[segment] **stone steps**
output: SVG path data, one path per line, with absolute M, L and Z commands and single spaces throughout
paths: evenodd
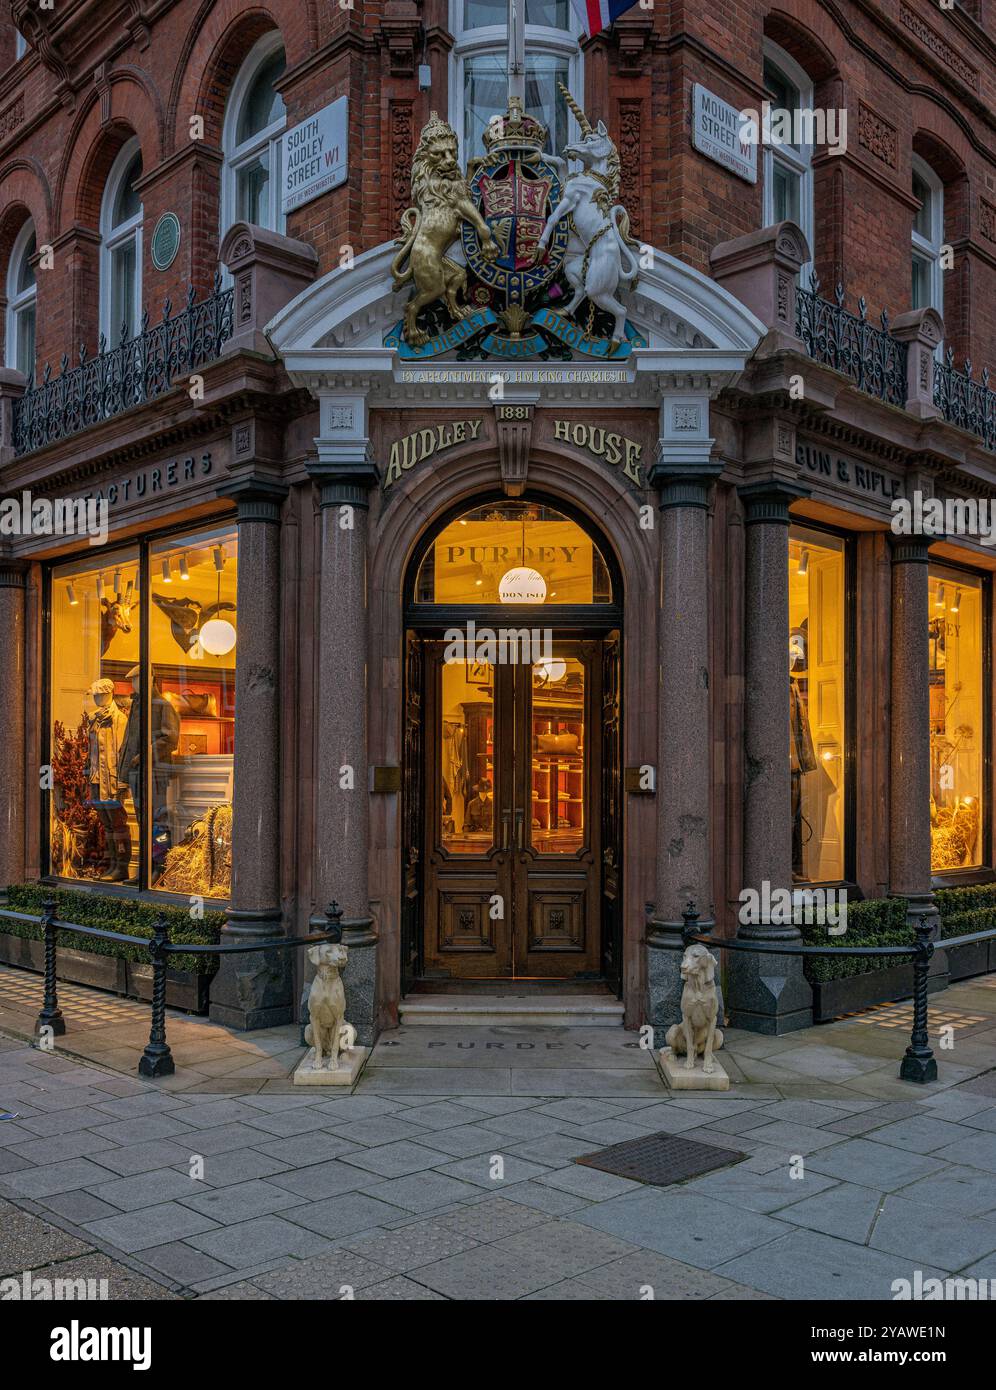
M 621 1002 L 607 995 L 546 994 L 536 992 L 513 994 L 415 994 L 401 1001 L 399 1008 L 401 1025 L 483 1027 L 521 1026 L 567 1028 L 622 1027 L 624 1007 Z

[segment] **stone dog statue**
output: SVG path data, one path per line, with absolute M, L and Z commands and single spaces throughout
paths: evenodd
M 681 996 L 681 1022 L 671 1026 L 666 1032 L 666 1043 L 674 1055 L 686 1055 L 685 1069 L 694 1070 L 698 1053 L 703 1056 L 703 1073 L 710 1074 L 714 1073 L 713 1051 L 722 1048 L 724 1032 L 716 1027 L 718 1008 L 718 996 L 715 984 L 716 959 L 703 944 L 695 943 L 687 947 L 683 954 L 680 971 L 684 983 Z
M 328 1058 L 324 1068 L 334 1071 L 338 1067 L 340 1051 L 348 1051 L 355 1045 L 356 1029 L 344 1021 L 345 994 L 340 974 L 348 962 L 348 950 L 343 944 L 324 942 L 309 948 L 308 957 L 317 972 L 311 985 L 308 998 L 309 1022 L 305 1030 L 305 1041 L 314 1048 L 313 1070 L 322 1070 L 324 1058 Z

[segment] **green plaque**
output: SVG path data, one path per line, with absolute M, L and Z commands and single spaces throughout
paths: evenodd
M 181 230 L 179 219 L 174 212 L 166 212 L 159 218 L 153 233 L 151 245 L 152 262 L 157 270 L 166 270 L 173 262 L 179 249 Z

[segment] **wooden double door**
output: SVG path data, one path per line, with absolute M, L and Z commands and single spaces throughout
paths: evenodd
M 409 677 L 408 720 L 406 893 L 409 925 L 409 974 L 424 979 L 615 978 L 618 971 L 619 764 L 618 633 L 597 637 L 555 636 L 538 655 L 491 665 L 450 659 L 443 641 L 410 636 Z

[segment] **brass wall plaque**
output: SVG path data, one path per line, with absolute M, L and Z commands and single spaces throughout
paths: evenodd
M 401 770 L 399 766 L 375 766 L 373 770 L 373 782 L 372 791 L 376 793 L 396 793 L 401 791 Z

